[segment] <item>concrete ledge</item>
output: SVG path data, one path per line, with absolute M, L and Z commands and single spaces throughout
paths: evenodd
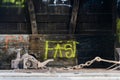
M 67 72 L 68 71 L 64 72 L 48 72 L 48 71 L 43 73 L 41 72 L 35 72 L 31 73 L 21 72 L 21 71 L 19 72 L 15 70 L 11 70 L 5 71 L 6 70 L 1 70 L 0 73 L 0 80 L 120 80 L 120 71 L 115 71 L 99 70 L 82 70 Z

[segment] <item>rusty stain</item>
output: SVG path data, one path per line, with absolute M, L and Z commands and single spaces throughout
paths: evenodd
M 18 43 L 25 42 L 24 37 L 21 35 L 15 36 L 11 36 L 7 35 L 6 37 L 5 35 L 5 47 L 7 50 L 9 43 Z M 27 40 L 28 42 L 28 39 Z

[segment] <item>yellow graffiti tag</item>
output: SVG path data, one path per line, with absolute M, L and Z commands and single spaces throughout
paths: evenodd
M 60 44 L 57 44 L 56 48 L 55 46 L 55 51 L 54 58 L 56 58 L 57 54 L 58 52 L 59 54 L 62 59 L 62 53 L 61 49 Z
M 76 44 L 80 44 L 78 42 L 74 41 L 46 41 L 45 44 L 46 48 L 45 46 L 45 58 L 43 59 L 48 59 L 48 55 L 52 55 L 53 57 L 52 58 L 56 59 L 59 55 L 60 58 L 64 58 L 62 57 L 67 58 L 75 58 L 76 54 Z

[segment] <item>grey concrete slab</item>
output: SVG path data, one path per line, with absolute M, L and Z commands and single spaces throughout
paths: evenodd
M 44 72 L 40 70 L 0 70 L 0 80 L 120 80 L 120 71 L 118 70 L 114 71 L 99 69 L 82 69 L 82 70 L 66 71 L 60 71 L 62 72 L 58 71 L 54 72 L 44 71 Z

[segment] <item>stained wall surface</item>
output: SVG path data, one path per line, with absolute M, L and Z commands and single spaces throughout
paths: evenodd
M 115 16 L 116 4 L 116 0 L 80 0 L 79 9 L 77 17 L 77 23 L 74 34 L 69 34 L 70 22 L 72 14 L 73 4 L 74 0 L 33 0 L 34 6 L 35 4 L 35 9 L 36 19 L 38 27 L 38 33 L 41 35 L 37 38 L 35 42 L 34 40 L 29 40 L 30 42 L 30 50 L 37 50 L 37 54 L 36 57 L 40 58 L 41 53 L 42 55 L 47 54 L 46 51 L 45 53 L 47 47 L 46 46 L 47 42 L 54 42 L 49 44 L 53 45 L 50 47 L 56 49 L 56 54 L 59 54 L 56 58 L 60 58 L 60 54 L 61 48 L 60 46 L 66 46 L 67 49 L 69 49 L 68 51 L 70 54 L 70 51 L 75 51 L 73 50 L 69 50 L 75 48 L 76 47 L 75 53 L 76 55 L 77 63 L 76 60 L 73 60 L 75 64 L 78 64 L 83 63 L 88 60 L 90 60 L 97 56 L 99 56 L 103 58 L 108 59 L 114 60 L 114 48 L 115 32 L 116 24 L 115 20 L 116 20 Z M 6 0 L 1 0 L 0 3 L 0 33 L 1 35 L 6 34 L 10 34 L 8 35 L 19 34 L 30 35 L 31 33 L 30 20 L 26 1 L 22 0 L 19 2 L 13 2 L 9 0 L 5 1 Z M 96 63 L 90 67 L 107 67 L 111 64 L 101 62 L 103 63 Z M 75 42 L 79 43 L 80 44 L 73 45 L 71 45 Z M 48 49 L 48 53 L 54 53 L 54 51 L 52 52 Z M 40 42 L 40 39 L 44 39 L 43 42 Z M 11 63 L 6 61 L 8 65 L 9 64 Z M 35 43 L 37 41 L 37 39 L 39 44 Z M 64 53 L 66 53 L 64 49 L 66 48 L 63 49 Z M 70 60 L 66 61 L 70 63 Z M 73 41 L 72 43 L 68 41 Z M 39 45 L 43 46 L 41 48 Z M 4 58 L 0 61 L 4 60 Z M 39 47 L 35 47 L 38 46 L 39 46 Z

